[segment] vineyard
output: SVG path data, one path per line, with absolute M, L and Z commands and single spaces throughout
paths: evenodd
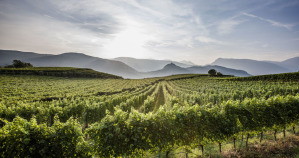
M 244 141 L 253 135 L 259 136 L 262 142 L 263 134 L 267 131 L 273 131 L 273 138 L 280 131 L 284 133 L 287 128 L 291 128 L 295 134 L 299 118 L 299 73 L 288 73 L 290 74 L 242 78 L 230 77 L 213 77 L 206 75 L 177 75 L 165 77 L 133 80 L 125 79 L 72 78 L 48 76 L 22 75 L 0 75 L 0 157 L 105 157 L 130 156 L 145 157 L 150 153 L 152 157 L 159 156 L 164 152 L 167 158 L 173 149 L 179 147 L 189 150 L 194 149 L 203 150 L 206 145 L 216 142 L 221 152 L 221 145 L 228 140 L 235 140 L 244 137 Z

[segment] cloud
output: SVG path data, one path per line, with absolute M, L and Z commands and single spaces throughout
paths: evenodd
M 251 46 L 246 47 L 247 51 L 252 50 L 252 52 L 261 52 L 263 43 L 267 43 L 271 47 L 267 47 L 268 50 L 277 48 L 275 43 L 282 43 L 291 39 L 298 39 L 298 35 L 287 30 L 292 30 L 298 33 L 298 28 L 291 24 L 285 24 L 276 19 L 265 19 L 249 13 L 256 11 L 263 13 L 285 16 L 291 21 L 297 24 L 298 15 L 287 13 L 279 12 L 274 8 L 281 6 L 284 2 L 270 1 L 260 2 L 260 0 L 244 1 L 223 0 L 219 1 L 204 1 L 192 0 L 188 1 L 176 0 L 99 0 L 87 0 L 83 1 L 63 0 L 44 0 L 40 1 L 26 0 L 0 0 L 0 49 L 15 49 L 45 53 L 52 53 L 54 54 L 71 51 L 77 51 L 100 57 L 133 56 L 135 55 L 141 58 L 145 53 L 147 57 L 156 58 L 174 58 L 192 60 L 196 54 L 198 58 L 208 59 L 207 57 L 213 58 L 218 55 L 228 54 L 225 56 L 229 56 L 234 52 L 239 53 L 240 49 L 243 51 L 246 44 L 252 42 L 260 34 L 260 42 L 253 47 Z M 260 25 L 259 19 L 275 27 L 284 28 L 278 31 L 274 31 L 265 27 L 253 28 L 252 25 Z M 279 46 L 288 49 L 298 49 L 298 46 L 290 42 L 288 44 Z M 249 19 L 248 17 L 259 20 L 252 21 L 251 25 L 243 25 L 243 23 Z M 290 7 L 293 3 L 283 6 Z M 263 32 L 268 36 L 261 36 Z M 253 37 L 252 31 L 256 33 Z M 211 52 L 216 52 L 211 56 Z
M 237 25 L 239 25 L 245 21 L 246 20 L 236 20 L 233 18 L 232 18 L 225 20 L 221 21 L 218 25 L 218 33 L 222 35 L 229 34 L 234 30 Z
M 296 25 L 292 24 L 286 24 L 279 22 L 269 19 L 264 18 L 248 13 L 245 12 L 241 14 L 243 14 L 243 15 L 254 18 L 258 19 L 262 21 L 268 22 L 269 23 L 273 26 L 284 28 L 289 30 L 293 30 L 291 29 Z
M 196 40 L 202 43 L 211 44 L 215 44 L 226 45 L 226 43 L 215 39 L 213 39 L 209 37 L 201 36 L 199 36 L 195 38 Z

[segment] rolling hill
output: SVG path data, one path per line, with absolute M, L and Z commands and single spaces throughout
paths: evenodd
M 215 65 L 199 66 L 194 66 L 186 68 L 183 68 L 178 66 L 173 63 L 170 63 L 165 66 L 160 70 L 148 72 L 143 73 L 143 76 L 146 77 L 159 77 L 172 75 L 177 74 L 207 74 L 210 69 L 214 69 L 219 72 L 220 72 L 225 75 L 231 75 L 243 77 L 246 76 L 252 76 L 246 72 L 247 71 L 232 69 L 223 67 Z
M 190 62 L 186 61 L 179 62 L 168 60 L 163 60 L 145 59 L 139 59 L 128 57 L 119 57 L 112 60 L 115 60 L 120 61 L 128 65 L 136 70 L 140 72 L 143 72 L 156 71 L 161 69 L 166 65 L 170 63 L 173 63 L 181 67 L 186 68 L 192 66 L 194 66 L 194 64 Z
M 287 68 L 292 71 L 297 72 L 299 71 L 299 57 L 293 57 L 295 58 L 291 58 L 278 63 L 276 64 L 280 64 L 279 65 Z
M 65 53 L 57 55 L 43 54 L 39 54 L 30 52 L 12 51 L 1 50 L 0 53 L 1 60 L 0 65 L 4 66 L 12 63 L 12 60 L 16 59 L 31 63 L 35 66 L 42 67 L 69 67 L 86 68 L 90 68 L 94 70 L 119 76 L 122 76 L 126 78 L 139 78 L 139 72 L 125 64 L 121 62 L 117 61 L 99 58 L 90 56 L 80 53 Z
M 6 50 L 0 50 L 0 66 L 4 66 L 12 63 L 12 61 L 16 59 L 33 64 L 34 66 L 41 67 L 65 67 L 88 68 L 102 72 L 124 77 L 125 78 L 135 78 L 158 77 L 171 75 L 178 74 L 207 74 L 209 69 L 215 69 L 220 72 L 226 75 L 245 76 L 251 76 L 246 72 L 241 70 L 237 70 L 232 68 L 228 68 L 221 66 L 214 65 L 200 66 L 195 66 L 191 63 L 187 61 L 183 61 L 184 63 L 168 61 L 168 60 L 137 59 L 131 58 L 116 58 L 121 61 L 119 61 L 99 58 L 90 56 L 80 53 L 65 53 L 57 55 L 45 54 L 39 54 L 31 52 L 12 51 Z M 141 71 L 152 70 L 147 72 L 143 72 Z M 191 65 L 183 64 L 185 63 L 189 63 Z M 134 68 L 138 69 L 140 71 L 136 71 Z M 129 64 L 130 66 L 126 65 Z
M 208 65 L 204 66 L 195 66 L 187 68 L 187 70 L 193 72 L 191 73 L 203 74 L 207 74 L 210 69 L 214 69 L 218 72 L 220 72 L 225 75 L 232 75 L 236 76 L 243 77 L 251 76 L 252 75 L 246 72 L 247 71 L 240 70 L 229 68 L 224 67 L 216 65 Z
M 0 74 L 11 75 L 29 75 L 48 76 L 67 77 L 71 77 L 90 78 L 95 78 L 114 79 L 122 79 L 122 77 L 109 74 L 96 71 L 92 70 L 93 69 L 82 68 L 62 67 L 30 67 L 28 68 L 0 68 Z
M 217 65 L 229 68 L 231 68 L 243 70 L 249 73 L 249 74 L 256 75 L 274 74 L 281 73 L 292 72 L 292 70 L 287 67 L 282 66 L 285 65 L 287 65 L 291 63 L 294 64 L 293 62 L 287 60 L 283 62 L 278 62 L 260 61 L 248 59 L 233 59 L 219 58 L 213 62 L 212 65 Z M 299 67 L 299 62 L 297 64 Z

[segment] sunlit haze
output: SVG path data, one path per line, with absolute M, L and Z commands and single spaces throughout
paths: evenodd
M 238 0 L 213 0 L 209 1 L 201 0 L 86 0 L 82 1 L 60 0 L 0 0 L 0 49 L 27 51 L 41 53 L 60 54 L 66 52 L 78 52 L 93 56 L 104 58 L 127 57 L 159 59 L 169 59 L 178 61 L 185 60 L 201 65 L 208 64 L 219 58 L 239 58 L 281 61 L 292 57 L 299 56 L 299 0 L 293 0 Z

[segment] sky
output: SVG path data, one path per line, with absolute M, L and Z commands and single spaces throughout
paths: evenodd
M 160 59 L 167 59 L 179 61 L 184 60 L 200 65 L 208 64 L 219 58 L 244 58 L 248 59 L 281 61 L 293 57 L 299 56 L 299 0 L 76 0 L 0 0 L 0 49 L 27 51 L 49 54 L 60 54 L 66 52 L 78 52 L 93 56 L 104 58 L 126 57 Z

